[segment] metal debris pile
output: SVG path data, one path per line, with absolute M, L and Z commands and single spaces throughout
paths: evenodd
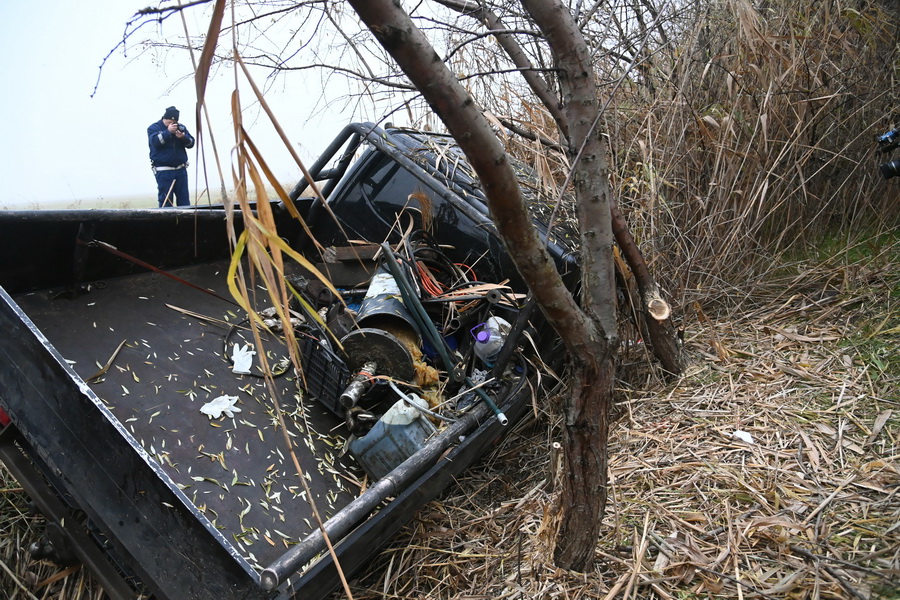
M 441 428 L 458 420 L 472 405 L 484 401 L 503 424 L 507 420 L 494 398 L 503 396 L 511 379 L 519 379 L 524 371 L 521 360 L 510 360 L 528 317 L 521 304 L 523 298 L 504 284 L 480 281 L 473 266 L 454 264 L 424 230 L 409 230 L 395 251 L 388 243 L 331 248 L 319 266 L 339 292 L 339 297 L 312 276 L 298 276 L 289 281 L 299 295 L 296 310 L 310 326 L 300 335 L 307 390 L 332 412 L 344 419 L 351 436 L 347 448 L 373 480 L 387 474 L 423 446 Z

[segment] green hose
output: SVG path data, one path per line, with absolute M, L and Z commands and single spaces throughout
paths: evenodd
M 407 281 L 389 245 L 385 242 L 381 245 L 387 265 L 397 284 L 406 305 L 422 333 L 440 354 L 448 373 L 452 375 L 455 369 L 455 365 L 449 355 L 445 342 L 426 313 L 418 298 Z
M 427 314 L 419 299 L 406 279 L 398 263 L 390 246 L 387 242 L 383 242 L 381 246 L 388 267 L 396 281 L 404 301 L 421 331 L 440 354 L 447 370 L 456 381 L 464 381 L 470 386 L 475 387 L 470 378 L 465 376 L 450 358 L 446 343 Z M 499 422 L 504 426 L 508 424 L 508 419 L 490 397 L 480 388 L 475 388 L 475 392 L 480 396 L 496 415 Z

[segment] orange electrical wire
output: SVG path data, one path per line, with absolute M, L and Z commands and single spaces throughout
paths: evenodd
M 443 293 L 443 286 L 436 279 L 429 268 L 424 265 L 421 261 L 416 261 L 416 267 L 422 287 L 430 296 L 437 296 Z

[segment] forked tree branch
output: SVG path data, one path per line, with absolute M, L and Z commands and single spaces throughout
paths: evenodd
M 499 16 L 492 11 L 483 4 L 466 0 L 435 0 L 440 4 L 481 21 L 487 28 L 493 32 L 498 44 L 502 47 L 516 67 L 522 72 L 522 76 L 554 119 L 561 134 L 564 139 L 568 138 L 568 124 L 562 111 L 556 93 L 538 74 L 539 70 L 535 68 L 521 46 L 515 38 L 512 31 L 506 28 Z

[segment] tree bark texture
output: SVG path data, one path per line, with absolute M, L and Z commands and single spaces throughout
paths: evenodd
M 667 372 L 671 374 L 680 374 L 683 368 L 681 347 L 671 317 L 671 310 L 669 305 L 663 298 L 655 279 L 651 275 L 641 252 L 628 229 L 623 216 L 616 205 L 612 205 L 612 227 L 619 247 L 636 280 L 641 300 L 642 315 L 646 329 L 646 335 L 651 345 L 653 353 Z
M 614 236 L 624 259 L 637 281 L 641 300 L 642 333 L 648 341 L 654 355 L 668 373 L 677 375 L 682 369 L 681 348 L 671 318 L 669 305 L 662 297 L 658 285 L 648 269 L 644 257 L 629 231 L 615 200 L 611 197 L 609 202 Z M 468 0 L 436 0 L 441 4 L 479 21 L 492 32 L 499 44 L 518 68 L 522 69 L 523 77 L 535 94 L 555 120 L 563 140 L 570 140 L 569 117 L 553 91 L 542 78 L 538 76 L 526 54 L 514 36 L 507 32 L 500 18 L 485 5 Z M 510 124 L 503 124 L 519 135 L 525 135 Z M 605 147 L 599 155 L 605 161 Z
M 568 12 L 558 2 L 530 2 L 541 15 L 541 29 L 551 43 L 560 45 L 559 62 L 567 68 L 567 118 L 572 132 L 569 144 L 585 147 L 575 180 L 581 225 L 585 276 L 584 312 L 567 289 L 532 223 L 505 151 L 480 110 L 397 3 L 390 0 L 349 0 L 358 15 L 413 83 L 448 128 L 482 182 L 493 219 L 511 257 L 547 319 L 565 345 L 573 365 L 573 390 L 565 405 L 565 428 L 563 436 L 566 461 L 560 508 L 561 525 L 554 554 L 558 566 L 582 570 L 592 561 L 606 499 L 607 464 L 606 445 L 616 346 L 616 318 L 609 199 L 605 168 L 606 149 L 600 136 L 591 127 L 598 112 L 595 86 L 587 49 Z M 578 40 L 572 44 L 573 31 Z
M 607 150 L 604 138 L 597 127 L 600 107 L 590 52 L 573 17 L 564 4 L 556 0 L 522 0 L 523 5 L 544 35 L 551 50 L 559 79 L 565 116 L 569 126 L 568 151 L 572 163 L 581 246 L 583 308 L 597 325 L 589 354 L 572 354 L 573 384 L 570 394 L 564 399 L 563 466 L 559 520 L 553 559 L 558 567 L 582 571 L 592 564 L 607 498 L 608 464 L 608 428 L 615 369 L 614 357 L 618 347 L 613 238 L 610 208 L 612 204 L 608 180 Z
M 615 370 L 614 361 L 599 357 L 589 357 L 575 370 L 570 394 L 566 399 L 566 419 L 563 436 L 564 459 L 558 510 L 560 521 L 555 538 L 554 563 L 561 568 L 584 571 L 590 568 L 601 529 L 601 524 L 607 500 L 608 464 L 609 407 L 613 392 Z
M 469 0 L 438 0 L 436 1 L 462 14 L 469 15 L 479 21 L 489 30 L 493 32 L 494 37 L 516 67 L 520 69 L 523 78 L 554 119 L 561 135 L 564 139 L 568 138 L 568 123 L 560 107 L 555 93 L 534 68 L 529 58 L 513 35 L 505 32 L 506 28 L 501 18 L 483 3 Z
M 526 209 L 515 175 L 504 149 L 474 101 L 436 54 L 422 32 L 418 30 L 400 6 L 390 0 L 348 0 L 352 7 L 446 125 L 478 176 L 485 190 L 492 217 L 504 242 L 506 249 L 550 324 L 569 348 L 587 354 L 593 324 L 580 309 L 571 294 L 566 288 L 549 254 L 542 243 Z

